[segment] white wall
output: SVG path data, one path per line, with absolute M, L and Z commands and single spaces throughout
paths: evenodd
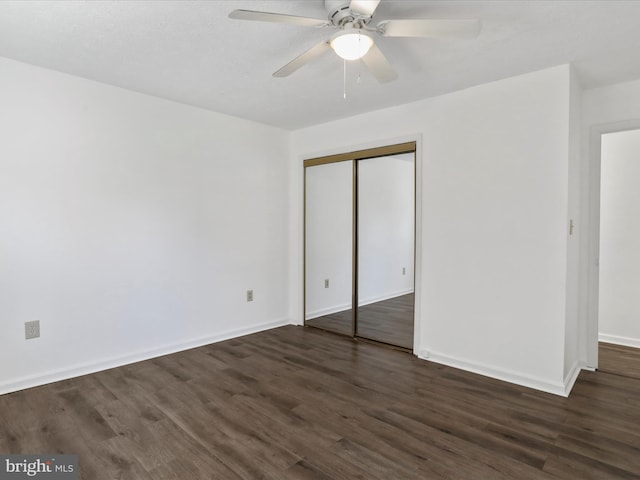
M 306 216 L 305 221 L 306 233 L 306 320 L 352 308 L 353 222 L 353 161 L 340 162 L 314 166 L 306 168 Z M 325 280 L 329 280 L 329 287 L 325 288 Z
M 287 180 L 288 132 L 0 58 L 0 293 L 0 393 L 277 325 L 287 322 Z M 23 322 L 38 319 L 41 324 L 41 338 L 25 341 Z M 245 290 L 254 288 L 255 302 L 245 302 Z
M 549 391 L 566 394 L 567 290 L 570 130 L 570 68 L 562 66 L 291 133 L 7 60 L 0 59 L 0 126 L 4 135 L 0 147 L 0 294 L 0 391 L 8 391 L 285 323 L 288 316 L 302 323 L 302 159 L 413 139 L 418 141 L 418 239 L 416 352 L 423 357 Z M 626 101 L 640 113 L 640 88 L 631 103 L 617 88 L 601 94 L 618 98 L 613 107 L 597 114 L 618 117 Z M 43 337 L 25 342 L 23 321 L 40 319 Z M 583 132 L 601 98 L 593 94 L 584 100 Z M 255 302 L 245 303 L 245 289 L 255 290 Z
M 417 283 L 420 308 L 415 353 L 433 360 L 556 393 L 567 394 L 564 371 L 567 257 L 568 175 L 570 107 L 570 67 L 565 65 L 492 83 L 450 94 L 292 132 L 291 205 L 301 205 L 301 165 L 304 158 L 386 144 L 412 136 L 420 142 L 418 160 L 422 173 L 418 181 L 422 230 L 418 247 L 421 258 Z M 292 295 L 299 300 L 302 294 L 295 278 L 301 280 L 302 258 L 299 250 L 292 250 Z M 301 245 L 301 211 L 295 208 L 290 211 L 292 219 L 291 243 Z M 291 312 L 296 315 L 298 300 L 294 300 Z
M 414 264 L 414 153 L 396 155 L 362 160 L 358 161 L 358 304 L 363 305 L 413 292 Z
M 640 187 L 640 129 L 603 135 L 601 156 L 600 253 L 599 322 L 599 338 L 604 341 L 640 347 L 640 256 Z
M 598 299 L 599 271 L 598 267 L 600 224 L 600 190 L 601 138 L 602 134 L 633 129 L 640 129 L 640 80 L 633 81 L 584 91 L 582 102 L 581 156 L 582 166 L 582 187 L 581 202 L 583 206 L 582 215 L 582 229 L 587 233 L 582 237 L 581 262 L 584 272 L 581 276 L 581 305 L 580 316 L 584 319 L 585 326 L 580 343 L 586 345 L 586 361 L 591 368 L 598 368 Z

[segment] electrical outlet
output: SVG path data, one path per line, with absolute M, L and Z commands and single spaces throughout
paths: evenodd
M 25 339 L 31 339 L 40 337 L 40 327 L 39 320 L 34 320 L 36 321 L 31 321 L 25 322 Z
M 329 279 L 325 279 L 324 282 L 324 288 L 329 288 Z
M 252 302 L 253 300 L 253 290 L 247 290 L 246 295 L 247 302 Z
M 403 267 L 402 270 L 402 275 L 406 275 L 406 267 Z

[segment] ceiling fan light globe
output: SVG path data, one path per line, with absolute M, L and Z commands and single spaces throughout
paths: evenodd
M 359 31 L 355 32 L 351 31 L 340 32 L 332 38 L 330 44 L 337 55 L 346 60 L 356 60 L 362 58 L 369 50 L 373 44 L 373 39 L 369 36 Z

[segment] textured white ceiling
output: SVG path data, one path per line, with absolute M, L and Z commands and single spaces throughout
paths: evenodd
M 395 82 L 379 85 L 359 61 L 347 65 L 347 99 L 343 99 L 343 61 L 331 52 L 286 78 L 272 78 L 273 72 L 310 47 L 330 36 L 333 30 L 227 19 L 229 11 L 240 8 L 326 18 L 322 0 L 286 1 L 0 1 L 0 52 L 1 56 L 200 107 L 290 129 L 311 125 L 433 96 L 487 82 L 564 63 L 573 63 L 585 88 L 640 78 L 640 1 L 429 1 L 383 0 L 375 15 L 375 21 L 391 18 L 479 18 L 484 26 L 478 38 L 470 40 L 380 38 L 376 41 L 400 75 Z

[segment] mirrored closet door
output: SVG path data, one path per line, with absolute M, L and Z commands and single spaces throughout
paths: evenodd
M 305 168 L 305 324 L 352 336 L 354 332 L 352 301 L 353 295 L 353 200 L 354 194 L 353 175 L 354 161 L 339 162 L 317 165 Z
M 305 325 L 359 338 L 380 342 L 410 350 L 413 346 L 414 302 L 415 198 L 415 142 L 313 159 L 305 161 L 305 205 L 304 284 Z
M 357 293 L 358 303 L 356 336 L 410 349 L 413 349 L 414 305 L 414 245 L 415 231 L 414 152 L 359 160 L 357 166 L 357 266 Z

